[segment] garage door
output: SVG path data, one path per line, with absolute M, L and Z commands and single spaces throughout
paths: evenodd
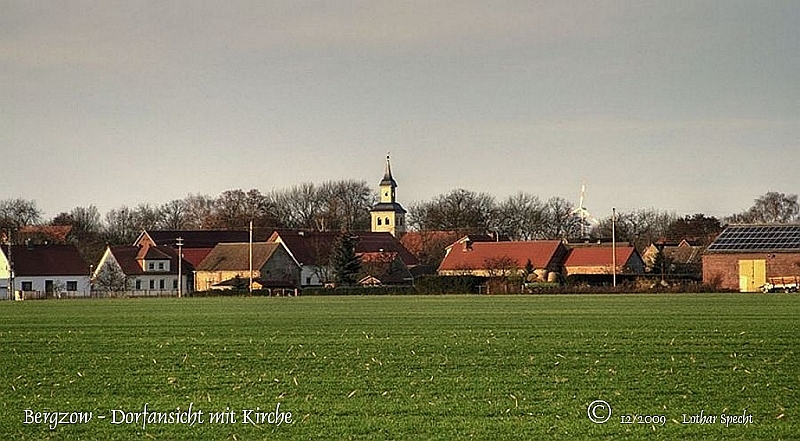
M 766 260 L 739 260 L 739 269 L 740 291 L 743 292 L 757 292 L 766 282 Z

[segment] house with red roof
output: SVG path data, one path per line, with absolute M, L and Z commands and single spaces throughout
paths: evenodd
M 247 231 L 231 230 L 148 230 L 142 232 L 133 245 L 139 247 L 148 245 L 167 246 L 177 249 L 177 242 L 181 240 L 183 258 L 193 266 L 197 266 L 212 250 L 218 243 L 235 243 L 248 242 L 251 234 Z
M 569 251 L 561 241 L 474 241 L 467 237 L 456 242 L 447 248 L 445 256 L 438 269 L 438 275 L 470 275 L 484 277 L 506 276 L 523 272 L 529 260 L 535 270 L 543 270 L 547 272 L 560 272 L 563 261 Z
M 9 284 L 9 271 L 13 271 L 11 292 L 22 291 L 24 298 L 41 297 L 79 297 L 91 295 L 90 274 L 90 269 L 75 246 L 69 245 L 37 245 L 30 244 L 9 246 L 3 246 L 0 255 L 0 293 L 4 298 L 8 298 Z
M 601 276 L 617 274 L 622 275 L 640 275 L 645 273 L 645 263 L 635 248 L 631 246 L 619 246 L 615 247 L 604 245 L 599 246 L 584 246 L 571 249 L 563 264 L 563 273 L 565 277 L 576 276 Z M 616 262 L 616 270 L 614 265 Z
M 92 279 L 96 290 L 110 292 L 127 291 L 139 295 L 177 295 L 180 283 L 180 290 L 186 292 L 193 267 L 184 260 L 180 269 L 177 250 L 165 245 L 153 245 L 147 244 L 143 246 L 108 246 L 105 251 L 92 275 Z
M 282 243 L 301 268 L 301 286 L 321 286 L 332 280 L 332 272 L 329 261 L 332 250 L 341 234 L 337 232 L 324 232 L 309 230 L 281 229 L 273 232 L 268 241 Z M 418 259 L 402 245 L 396 237 L 388 232 L 353 232 L 357 239 L 355 253 L 365 261 L 372 263 L 380 262 L 384 265 L 387 261 L 386 256 L 391 256 L 390 262 L 395 262 L 386 267 L 392 269 L 393 278 L 398 263 L 410 269 L 419 264 Z

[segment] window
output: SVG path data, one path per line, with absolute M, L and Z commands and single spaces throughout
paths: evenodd
M 158 269 L 162 271 L 164 270 L 164 262 L 159 262 L 158 265 Z
M 135 288 L 136 290 L 140 290 L 142 289 L 142 285 L 141 280 L 137 279 L 135 282 Z
M 160 279 L 159 282 L 159 289 L 161 289 L 161 290 L 165 289 L 165 281 L 164 279 Z
M 151 261 L 148 265 L 148 269 L 152 271 L 153 270 L 155 269 L 155 264 L 152 262 Z
M 388 217 L 385 218 L 385 223 L 387 226 L 390 225 L 390 218 Z
M 378 226 L 382 225 L 382 220 L 381 218 L 377 218 L 377 224 Z
M 24 281 L 22 282 L 21 283 L 21 290 L 24 291 L 33 291 L 32 282 L 30 281 Z
M 149 281 L 149 287 L 151 290 L 155 289 L 155 280 L 150 279 L 152 280 Z
M 69 291 L 73 292 L 78 290 L 78 285 L 77 281 L 67 281 L 66 284 L 66 290 Z
M 179 280 L 175 279 L 173 281 L 173 289 L 177 289 L 178 287 L 178 281 Z

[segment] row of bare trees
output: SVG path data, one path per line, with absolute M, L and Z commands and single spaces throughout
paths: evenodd
M 19 199 L 0 200 L 0 231 L 14 231 L 23 226 L 43 224 L 72 226 L 71 239 L 93 255 L 106 244 L 130 244 L 144 229 L 245 229 L 252 220 L 256 231 L 267 233 L 277 227 L 314 229 L 323 231 L 368 230 L 370 223 L 369 210 L 378 198 L 366 181 L 344 180 L 319 183 L 304 183 L 265 194 L 258 190 L 228 190 L 215 197 L 194 194 L 159 205 L 143 203 L 134 207 L 120 206 L 102 215 L 94 205 L 78 207 L 46 220 L 34 201 Z M 499 201 L 491 194 L 461 189 L 456 189 L 429 200 L 410 204 L 407 222 L 412 231 L 451 231 L 461 233 L 495 233 L 516 240 L 551 239 L 579 239 L 587 231 L 595 238 L 611 236 L 612 222 L 610 216 L 590 225 L 581 226 L 586 220 L 577 215 L 574 204 L 560 197 L 554 197 L 544 200 L 533 194 L 521 192 Z M 684 216 L 652 208 L 618 213 L 614 225 L 618 239 L 642 246 L 659 239 L 676 240 L 687 238 L 706 244 L 721 230 L 723 223 L 767 223 L 800 221 L 800 208 L 797 195 L 769 192 L 755 200 L 753 206 L 744 212 L 732 215 L 722 220 L 700 214 Z

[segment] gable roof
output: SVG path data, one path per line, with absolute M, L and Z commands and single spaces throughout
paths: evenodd
M 706 252 L 800 252 L 800 224 L 765 224 L 763 225 L 731 225 L 725 228 L 709 246 Z
M 609 266 L 613 264 L 614 253 L 612 252 L 613 248 L 606 246 L 598 246 L 596 247 L 581 247 L 571 249 L 564 263 L 565 267 Z M 626 265 L 632 257 L 639 254 L 635 248 L 629 247 L 616 247 L 616 265 Z
M 167 260 L 171 259 L 171 255 L 164 248 L 168 247 L 150 246 L 144 246 L 146 247 L 141 247 L 136 257 L 137 259 L 150 260 Z
M 167 246 L 147 246 L 143 247 L 122 245 L 124 246 L 112 246 L 108 248 L 123 272 L 126 276 L 149 274 L 178 274 L 178 269 L 177 264 L 178 260 L 177 251 Z M 145 271 L 138 260 L 170 260 L 169 270 L 161 271 L 155 271 L 151 270 Z M 184 260 L 182 270 L 184 274 L 189 274 L 193 268 Z
M 563 249 L 562 241 L 534 241 L 480 242 L 460 241 L 452 244 L 439 267 L 439 271 L 452 271 L 485 269 L 489 260 L 507 257 L 517 262 L 520 268 L 524 267 L 529 259 L 535 268 L 547 268 L 557 264 L 558 253 L 559 249 Z
M 249 255 L 250 245 L 247 241 L 243 243 L 220 243 L 210 252 L 196 268 L 197 271 L 249 271 L 250 259 Z M 253 242 L 253 270 L 263 267 L 270 258 L 283 245 L 273 242 Z
M 301 230 L 282 229 L 275 231 L 267 241 L 272 242 L 282 242 L 297 262 L 304 265 L 315 265 L 322 266 L 327 265 L 331 250 L 340 236 L 339 232 L 324 232 Z M 359 255 L 367 253 L 377 253 L 392 252 L 397 253 L 406 265 L 411 266 L 419 264 L 417 258 L 406 249 L 395 236 L 387 232 L 356 232 L 357 240 L 355 252 Z
M 695 264 L 701 262 L 704 249 L 702 246 L 690 245 L 684 245 L 683 244 L 673 247 L 664 247 L 664 255 L 674 263 L 683 264 Z
M 212 248 L 183 248 L 181 251 L 183 255 L 183 259 L 187 262 L 193 267 L 195 267 L 213 250 L 213 246 Z
M 133 245 L 140 245 L 142 241 L 147 239 L 155 245 L 166 245 L 175 247 L 177 238 L 183 238 L 183 249 L 202 248 L 211 249 L 219 243 L 249 242 L 249 231 L 225 230 L 148 230 L 142 232 Z
M 89 276 L 90 269 L 75 246 L 69 245 L 54 245 L 38 246 L 12 245 L 11 252 L 14 272 L 17 277 L 52 276 Z M 4 253 L 8 253 L 6 247 L 2 247 Z

